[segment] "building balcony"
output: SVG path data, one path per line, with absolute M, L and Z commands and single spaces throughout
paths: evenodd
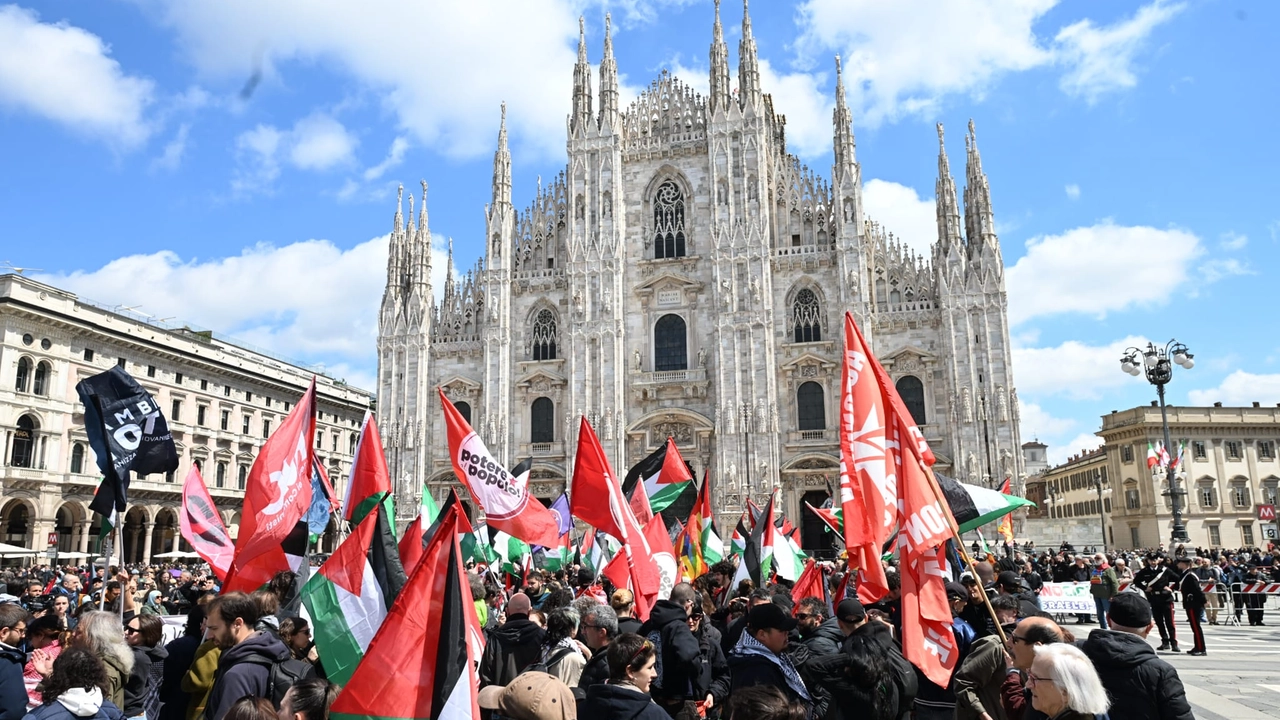
M 632 381 L 633 391 L 640 399 L 645 400 L 661 398 L 673 399 L 682 397 L 689 398 L 706 396 L 708 383 L 705 366 L 679 370 L 672 370 L 637 373 Z
M 837 442 L 837 431 L 833 429 L 826 429 L 822 430 L 809 430 L 791 431 L 787 433 L 787 446 L 829 446 Z
M 565 457 L 564 442 L 542 442 L 538 443 L 521 443 L 521 455 L 533 456 L 538 458 L 559 457 Z

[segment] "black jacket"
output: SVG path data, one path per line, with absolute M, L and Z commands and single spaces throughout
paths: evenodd
M 489 635 L 479 668 L 481 686 L 494 685 L 506 685 L 517 676 L 528 666 L 539 659 L 546 634 L 545 630 L 534 623 L 525 615 L 510 616 L 507 622 Z
M 215 679 L 206 704 L 204 714 L 205 720 L 221 720 L 235 702 L 245 696 L 266 697 L 271 664 L 291 659 L 290 652 L 280 640 L 267 633 L 257 631 L 243 641 L 222 652 L 219 661 Z
M 721 633 L 704 620 L 694 637 L 698 640 L 702 665 L 702 676 L 713 697 L 715 707 L 722 706 L 728 696 L 730 681 L 730 673 L 727 659 L 721 648 Z
M 134 664 L 129 676 L 125 683 L 124 690 L 125 705 L 122 709 L 126 717 L 135 717 L 143 713 L 145 700 L 152 671 L 153 664 L 158 663 L 163 664 L 168 654 L 164 646 L 158 645 L 154 647 L 136 646 L 132 647 L 134 659 Z
M 709 678 L 703 677 L 700 646 L 687 625 L 687 616 L 682 606 L 668 599 L 658 600 L 650 612 L 649 620 L 641 627 L 640 634 L 654 643 L 660 655 L 656 664 L 658 674 L 649 691 L 656 701 L 686 699 L 697 700 L 704 699 L 709 685 Z
M 1199 576 L 1193 571 L 1188 570 L 1182 577 L 1180 581 L 1179 588 L 1184 606 L 1195 608 L 1203 608 L 1206 604 L 1206 597 L 1201 587 Z
M 186 710 L 191 697 L 182 688 L 182 681 L 194 661 L 196 651 L 201 643 L 201 637 L 197 635 L 184 635 L 165 646 L 168 656 L 165 661 L 161 683 L 159 699 L 164 704 L 158 720 L 185 720 Z
M 27 697 L 23 676 L 25 657 L 21 651 L 8 646 L 0 646 L 0 720 L 21 720 L 26 713 Z
M 607 645 L 594 651 L 592 656 L 586 663 L 581 673 L 577 687 L 583 691 L 587 690 L 593 685 L 606 683 L 609 677 L 609 668 L 607 660 Z
M 618 618 L 618 634 L 629 633 L 639 634 L 642 625 L 641 621 L 635 618 Z
M 1133 580 L 1133 585 L 1144 591 L 1149 601 L 1153 603 L 1159 602 L 1166 603 L 1172 602 L 1173 598 L 1172 591 L 1179 581 L 1179 576 L 1172 570 L 1165 566 L 1161 565 L 1155 568 L 1145 567 L 1136 573 Z
M 1190 720 L 1194 717 L 1178 674 L 1172 666 L 1158 657 L 1155 651 L 1143 638 L 1127 633 L 1108 630 L 1094 630 L 1087 639 L 1077 644 L 1092 662 L 1113 703 L 1109 711 L 1111 717 L 1129 720 Z
M 727 657 L 737 644 L 746 627 L 747 618 L 745 614 L 728 625 L 722 634 L 721 643 L 721 647 L 723 652 Z
M 603 684 L 597 684 L 588 688 L 586 700 L 579 706 L 578 717 L 587 718 L 594 720 L 670 720 L 671 716 L 652 701 L 649 696 L 632 687 Z
M 817 627 L 814 631 L 806 636 L 802 636 L 801 642 L 807 646 L 813 655 L 830 655 L 840 652 L 841 644 L 845 641 L 845 636 L 839 625 L 839 621 L 835 618 L 830 618 Z

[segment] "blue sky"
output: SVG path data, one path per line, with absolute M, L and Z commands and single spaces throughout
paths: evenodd
M 0 258 L 88 298 L 214 329 L 370 386 L 376 361 L 373 344 L 396 186 L 428 181 L 430 222 L 440 253 L 451 236 L 459 266 L 468 268 L 479 255 L 500 101 L 508 102 L 518 206 L 531 199 L 538 180 L 562 169 L 579 15 L 585 15 L 591 61 L 599 63 L 605 13 L 611 11 L 625 104 L 664 68 L 705 90 L 713 6 L 711 0 L 506 0 L 398 3 L 303 0 L 114 1 L 0 6 Z M 751 9 L 767 90 L 786 119 L 790 149 L 825 175 L 829 172 L 835 53 L 844 57 L 869 213 L 919 249 L 934 240 L 935 122 L 944 122 L 953 171 L 963 185 L 963 125 L 974 118 L 1006 261 L 1024 439 L 1039 436 L 1057 460 L 1092 443 L 1100 414 L 1154 399 L 1152 388 L 1118 370 L 1120 350 L 1142 339 L 1179 338 L 1197 354 L 1197 367 L 1177 375 L 1170 393 L 1174 403 L 1280 403 L 1280 345 L 1268 330 L 1280 227 L 1276 173 L 1280 51 L 1271 38 L 1280 23 L 1280 5 L 1242 0 L 1058 3 L 1053 0 L 808 0 L 792 3 L 757 1 Z M 741 29 L 742 7 L 730 0 L 721 9 L 733 65 Z

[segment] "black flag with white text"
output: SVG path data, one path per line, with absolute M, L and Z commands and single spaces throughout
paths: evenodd
M 165 418 L 153 398 L 137 381 L 121 368 L 113 367 L 107 371 L 80 381 L 75 388 L 85 408 L 85 427 L 90 445 L 96 455 L 98 466 L 103 475 L 103 481 L 90 506 L 92 510 L 106 516 L 114 510 L 125 512 L 130 471 L 142 475 L 175 471 L 178 465 L 178 455 Z

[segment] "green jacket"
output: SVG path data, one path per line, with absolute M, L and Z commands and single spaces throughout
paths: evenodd
M 1093 597 L 1110 600 L 1118 591 L 1119 583 L 1114 568 L 1105 563 L 1102 569 L 1095 566 L 1091 571 L 1090 582 L 1090 590 Z
M 195 657 L 189 670 L 181 683 L 182 690 L 188 693 L 190 698 L 186 714 L 187 720 L 197 720 L 202 714 L 213 686 L 220 656 L 220 650 L 212 640 L 206 640 L 197 649 Z

